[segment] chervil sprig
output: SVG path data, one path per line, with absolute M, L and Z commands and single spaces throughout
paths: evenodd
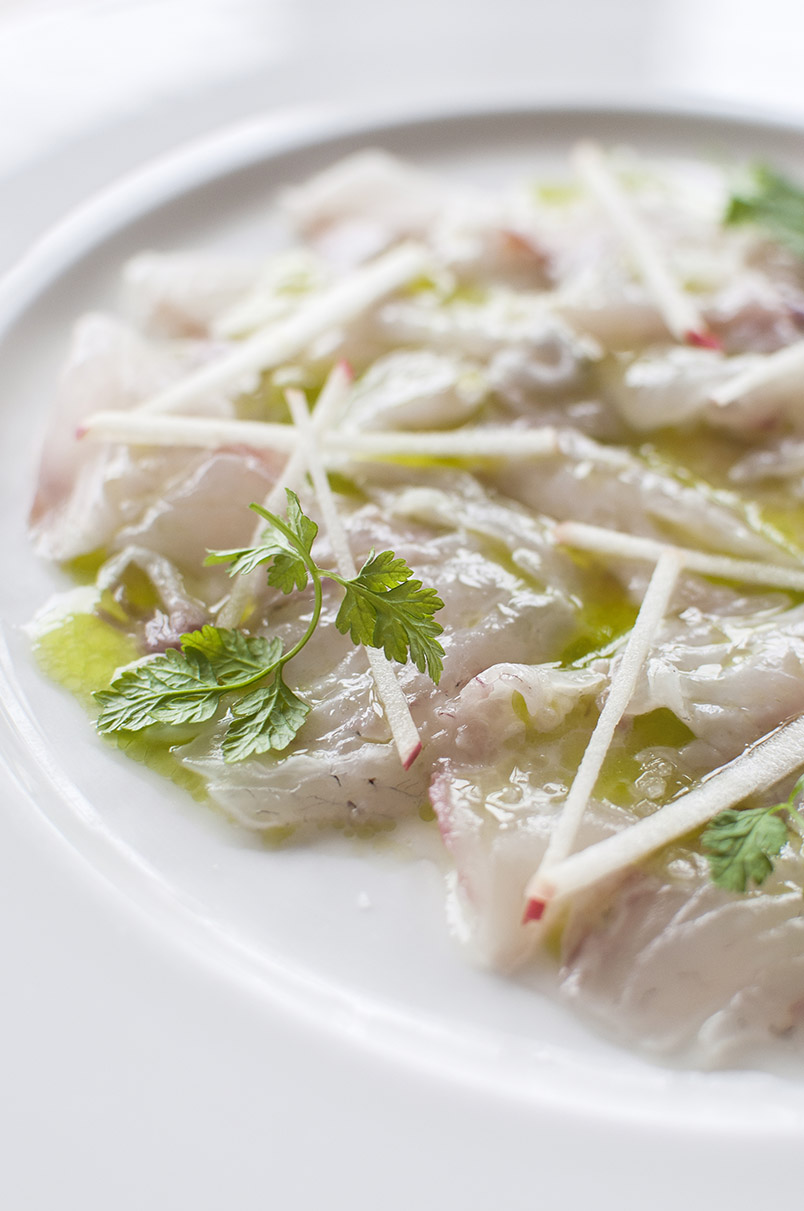
M 209 553 L 206 563 L 229 563 L 231 575 L 252 571 L 263 563 L 268 565 L 268 583 L 285 593 L 304 588 L 311 578 L 318 596 L 322 579 L 333 581 L 344 589 L 344 598 L 335 621 L 339 632 L 350 635 L 353 643 L 381 649 L 388 658 L 403 663 L 410 659 L 420 671 L 426 673 L 437 683 L 443 669 L 443 648 L 437 638 L 444 630 L 432 616 L 444 606 L 435 590 L 423 586 L 403 559 L 388 550 L 376 554 L 373 550 L 355 577 L 345 578 L 335 571 L 321 568 L 314 561 L 311 553 L 318 527 L 303 512 L 295 493 L 287 489 L 288 509 L 286 522 L 254 503 L 251 508 L 270 523 L 259 545 L 249 548 Z
M 94 695 L 102 708 L 97 723 L 100 732 L 137 731 L 152 727 L 194 728 L 213 719 L 225 701 L 230 715 L 222 743 L 223 758 L 231 763 L 268 750 L 281 751 L 288 748 L 308 716 L 311 707 L 286 684 L 283 670 L 311 638 L 320 621 L 325 578 L 344 589 L 344 598 L 335 621 L 339 632 L 349 635 L 354 643 L 382 649 L 391 660 L 410 661 L 437 682 L 442 670 L 443 649 L 437 638 L 443 629 L 432 617 L 443 606 L 434 589 L 424 587 L 404 561 L 390 551 L 372 552 L 356 576 L 350 579 L 318 566 L 311 551 L 319 528 L 302 510 L 296 494 L 287 489 L 287 513 L 284 519 L 255 504 L 251 506 L 268 524 L 253 547 L 209 553 L 207 564 L 230 564 L 230 575 L 245 574 L 265 565 L 268 583 L 287 595 L 312 585 L 313 605 L 309 622 L 300 639 L 285 653 L 281 640 L 208 625 L 181 637 L 181 650 L 173 649 L 123 670 L 107 690 Z
M 759 887 L 774 869 L 774 859 L 778 856 L 793 830 L 804 835 L 804 819 L 796 807 L 804 791 L 804 776 L 797 781 L 787 801 L 766 808 L 730 809 L 722 812 L 711 821 L 702 835 L 702 846 L 708 858 L 713 882 L 724 889 L 744 893 L 751 882 Z

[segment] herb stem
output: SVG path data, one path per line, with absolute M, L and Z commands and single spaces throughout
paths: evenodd
M 804 818 L 799 811 L 790 804 L 786 804 L 784 809 L 795 825 L 796 829 L 804 839 Z
M 322 577 L 330 575 L 320 570 L 312 558 L 300 543 L 290 527 L 285 524 L 279 517 L 272 516 L 271 523 L 289 542 L 305 566 L 312 580 L 314 592 L 314 601 L 312 615 L 305 632 L 288 652 L 283 654 L 275 664 L 266 669 L 264 674 L 276 668 L 280 669 L 297 655 L 307 643 L 318 625 L 323 604 Z
M 282 656 L 275 667 L 281 668 L 292 659 L 307 643 L 318 625 L 323 603 L 323 597 L 321 581 L 321 576 L 317 568 L 300 552 L 311 576 L 314 592 L 314 601 L 312 614 L 307 629 L 297 642 L 287 653 Z

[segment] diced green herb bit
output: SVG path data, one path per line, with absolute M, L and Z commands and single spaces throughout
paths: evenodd
M 804 190 L 789 179 L 762 163 L 753 167 L 748 187 L 743 191 L 733 194 L 729 201 L 723 221 L 728 225 L 753 223 L 762 229 L 773 239 L 787 246 L 798 256 L 804 258 Z
M 793 821 L 801 831 L 804 821 L 797 810 L 796 803 L 804 792 L 804 778 L 800 778 L 794 787 L 787 801 L 767 807 L 725 810 L 713 819 L 702 834 L 702 847 L 708 858 L 713 882 L 724 889 L 744 893 L 751 882 L 759 887 L 774 869 L 773 859 L 778 856 L 790 835 Z
M 334 580 L 345 592 L 335 625 L 355 643 L 383 649 L 390 659 L 411 662 L 437 682 L 441 673 L 443 649 L 437 639 L 443 628 L 432 617 L 444 605 L 433 590 L 414 578 L 406 562 L 389 551 L 371 553 L 356 577 L 348 579 L 318 566 L 311 552 L 319 528 L 303 511 L 296 495 L 287 489 L 287 512 L 284 519 L 255 504 L 251 506 L 268 524 L 254 547 L 209 553 L 207 564 L 228 564 L 232 575 L 250 573 L 265 566 L 268 583 L 285 594 L 313 586 L 314 603 L 310 621 L 303 636 L 286 653 L 280 640 L 207 625 L 181 637 L 181 646 L 121 670 L 107 689 L 93 694 L 101 708 L 97 726 L 103 735 L 169 728 L 181 729 L 183 736 L 216 718 L 223 703 L 229 708 L 228 722 L 222 743 L 224 760 L 233 762 L 270 751 L 283 752 L 294 740 L 311 709 L 284 681 L 283 669 L 306 644 L 319 624 L 322 602 L 322 579 Z

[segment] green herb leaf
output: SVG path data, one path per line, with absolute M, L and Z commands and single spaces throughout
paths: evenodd
M 392 588 L 407 581 L 412 576 L 412 572 L 405 560 L 396 556 L 392 551 L 384 551 L 376 555 L 372 549 L 357 578 L 364 587 L 372 592 L 381 592 L 386 589 Z
M 702 846 L 708 857 L 713 882 L 729 891 L 744 892 L 751 881 L 760 886 L 773 870 L 773 858 L 778 855 L 787 840 L 788 826 L 778 814 L 780 804 L 773 807 L 738 810 L 731 809 L 722 812 L 711 821 L 702 836 Z
M 269 528 L 261 535 L 261 542 L 253 547 L 209 552 L 205 561 L 206 565 L 230 563 L 230 575 L 249 574 L 263 564 L 272 564 L 267 575 L 269 584 L 286 594 L 307 586 L 309 573 L 308 562 L 311 558 L 311 549 L 318 532 L 317 524 L 303 513 L 297 495 L 286 488 L 288 506 L 285 520 L 254 503 L 249 507 L 269 523 Z
M 269 540 L 249 548 L 209 551 L 204 562 L 206 566 L 228 563 L 231 565 L 229 572 L 230 576 L 249 574 L 261 565 L 270 561 L 278 555 L 285 553 L 287 547 L 274 540 Z
M 228 762 L 235 762 L 269 750 L 282 751 L 291 743 L 304 723 L 310 711 L 310 706 L 289 689 L 282 679 L 281 671 L 277 671 L 273 681 L 235 702 L 232 708 L 234 719 L 223 740 L 224 759 Z
M 191 650 L 187 655 L 170 648 L 165 654 L 153 658 L 147 662 L 125 670 L 113 680 L 109 690 L 94 694 L 102 708 L 97 723 L 98 730 L 104 734 L 121 730 L 136 731 L 155 724 L 177 725 L 203 722 L 213 717 L 218 706 L 218 686 L 210 664 L 202 654 Z
M 760 164 L 753 167 L 750 185 L 746 191 L 731 196 L 724 219 L 727 225 L 752 223 L 763 229 L 772 239 L 789 247 L 797 256 L 804 258 L 804 190 L 788 179 L 765 165 Z
M 307 556 L 311 555 L 312 545 L 318 533 L 318 525 L 304 513 L 297 496 L 291 489 L 285 489 L 288 503 L 287 510 L 287 525 L 297 540 L 300 548 Z M 258 506 L 252 506 L 257 512 L 271 520 L 277 520 Z
M 286 550 L 275 557 L 273 564 L 268 573 L 268 583 L 287 595 L 295 589 L 303 590 L 308 580 L 308 561 L 312 558 L 311 549 L 318 532 L 318 526 L 303 513 L 297 495 L 289 489 L 285 489 L 288 502 L 286 523 L 293 545 L 286 545 Z M 279 519 L 256 505 L 252 505 L 253 509 L 275 526 Z M 281 530 L 278 534 L 279 541 L 287 537 Z
M 182 646 L 184 653 L 197 652 L 207 660 L 218 683 L 224 685 L 239 682 L 256 674 L 265 675 L 266 671 L 277 664 L 282 654 L 282 641 L 275 637 L 247 636 L 243 632 L 205 625 L 202 629 L 182 636 Z
M 242 689 L 265 676 L 276 666 L 282 655 L 282 642 L 277 638 L 250 637 L 239 632 L 206 625 L 202 629 L 182 636 L 182 651 L 171 649 L 143 663 L 122 671 L 112 682 L 109 690 L 94 694 L 102 709 L 97 722 L 98 730 L 104 734 L 123 730 L 136 732 L 154 724 L 180 725 L 202 723 L 215 716 L 221 694 L 238 688 Z
M 391 552 L 385 551 L 376 556 L 372 553 L 356 577 L 350 581 L 336 578 L 346 591 L 336 619 L 336 626 L 341 633 L 349 634 L 353 642 L 382 649 L 388 658 L 404 663 L 409 657 L 419 670 L 426 673 L 437 683 L 443 669 L 443 648 L 436 638 L 444 629 L 432 617 L 444 604 L 433 589 L 423 587 L 422 582 L 412 577 L 412 572 L 406 563 Z
M 267 578 L 269 584 L 285 594 L 289 594 L 295 590 L 300 590 L 306 587 L 308 576 L 308 571 L 304 560 L 289 553 L 282 552 L 275 557 L 273 564 L 268 571 Z

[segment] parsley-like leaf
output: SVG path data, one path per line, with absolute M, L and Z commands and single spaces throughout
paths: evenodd
M 318 532 L 318 526 L 303 513 L 297 495 L 291 490 L 286 488 L 287 505 L 286 525 L 291 537 L 291 545 L 287 541 L 287 535 L 282 531 L 277 532 L 279 540 L 285 539 L 286 549 L 276 556 L 268 573 L 268 583 L 287 595 L 295 589 L 303 590 L 308 580 L 308 566 L 305 556 L 310 560 L 312 545 Z M 257 505 L 252 505 L 253 509 L 267 520 L 275 528 L 279 519 Z
M 267 675 L 281 659 L 282 643 L 278 638 L 249 637 L 240 632 L 205 625 L 202 629 L 182 635 L 182 650 L 171 649 L 143 663 L 124 670 L 114 679 L 109 689 L 94 694 L 102 709 L 97 722 L 98 730 L 104 734 L 122 730 L 137 731 L 155 724 L 179 725 L 203 723 L 215 716 L 221 695 L 226 692 L 244 688 Z
M 287 514 L 284 520 L 257 504 L 252 504 L 250 508 L 269 523 L 269 528 L 262 533 L 260 542 L 253 547 L 209 552 L 205 561 L 207 565 L 230 563 L 230 576 L 250 573 L 263 564 L 271 564 L 267 574 L 268 583 L 286 594 L 307 587 L 309 572 L 307 560 L 311 560 L 311 549 L 318 532 L 317 524 L 304 514 L 297 496 L 292 490 L 286 488 Z
M 249 574 L 261 565 L 269 562 L 278 556 L 286 552 L 286 546 L 264 534 L 264 541 L 250 548 L 241 548 L 226 550 L 209 551 L 204 562 L 206 566 L 230 563 L 230 576 Z
M 218 683 L 227 684 L 244 680 L 262 670 L 263 674 L 278 662 L 282 653 L 282 641 L 275 637 L 247 636 L 243 632 L 205 625 L 202 629 L 182 636 L 182 646 L 184 653 L 197 652 L 206 658 Z
M 380 592 L 386 589 L 392 588 L 410 579 L 412 572 L 405 560 L 396 556 L 392 551 L 382 551 L 378 555 L 372 550 L 358 575 L 360 582 L 369 590 L 373 592 Z
M 711 821 L 702 836 L 702 846 L 708 857 L 713 882 L 724 889 L 736 892 L 744 892 L 750 882 L 760 886 L 773 870 L 773 858 L 779 854 L 787 839 L 788 833 L 787 823 L 778 815 L 779 805 L 773 807 L 723 811 Z
M 95 693 L 102 708 L 96 725 L 103 735 L 120 730 L 137 731 L 155 724 L 178 725 L 203 722 L 213 717 L 218 706 L 217 683 L 210 664 L 202 654 L 192 650 L 185 654 L 170 648 L 164 655 L 157 656 L 145 663 L 125 670 L 114 679 L 109 690 Z
M 804 259 L 804 190 L 766 165 L 759 164 L 753 168 L 749 187 L 744 191 L 731 196 L 724 219 L 725 224 L 752 223 L 763 229 L 773 239 L 787 246 L 798 256 Z
M 372 553 L 356 577 L 350 580 L 337 579 L 346 591 L 336 619 L 336 626 L 341 633 L 349 634 L 353 642 L 382 649 L 388 658 L 404 663 L 409 657 L 419 670 L 426 673 L 437 683 L 443 669 L 443 649 L 437 638 L 444 629 L 432 617 L 444 604 L 433 589 L 423 587 L 422 582 L 414 578 L 406 562 L 387 550 L 376 556 Z
M 289 594 L 295 590 L 300 590 L 306 587 L 308 576 L 308 571 L 305 563 L 300 557 L 284 552 L 276 556 L 267 574 L 268 584 L 285 594 Z
M 312 545 L 318 533 L 318 525 L 303 512 L 297 495 L 291 489 L 286 489 L 287 504 L 287 526 L 295 537 L 302 551 L 309 556 L 311 555 Z M 259 506 L 252 506 L 256 512 L 265 517 L 272 522 L 276 520 L 273 515 L 268 513 Z
M 226 762 L 235 762 L 269 750 L 280 751 L 288 747 L 304 723 L 311 708 L 286 686 L 279 670 L 270 684 L 262 687 L 235 702 L 232 708 L 234 719 L 223 740 L 223 752 Z

